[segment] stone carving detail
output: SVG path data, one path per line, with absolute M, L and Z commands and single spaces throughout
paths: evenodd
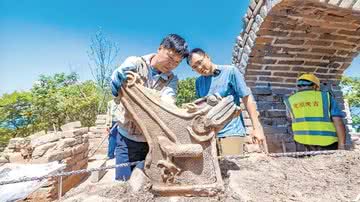
M 162 102 L 158 92 L 144 87 L 140 78 L 137 73 L 129 72 L 127 81 L 124 87 L 120 90 L 120 94 L 119 98 L 128 111 L 134 122 L 144 135 L 149 145 L 149 152 L 146 158 L 144 171 L 150 179 L 152 183 L 152 190 L 156 193 L 162 195 L 189 195 L 206 196 L 215 195 L 224 189 L 217 158 L 216 143 L 216 135 L 219 130 L 235 116 L 239 115 L 241 111 L 239 107 L 234 104 L 233 97 L 222 98 L 215 95 L 200 99 L 192 103 L 188 103 L 181 108 Z

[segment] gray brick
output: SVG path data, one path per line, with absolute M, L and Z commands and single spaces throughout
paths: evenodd
M 253 94 L 258 95 L 271 95 L 272 93 L 272 89 L 268 87 L 255 87 L 257 88 L 252 88 L 252 90 Z
M 284 110 L 278 110 L 274 111 L 267 111 L 266 113 L 267 117 L 285 117 L 286 115 L 286 111 Z

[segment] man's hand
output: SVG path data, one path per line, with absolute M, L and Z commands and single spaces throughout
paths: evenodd
M 110 82 L 111 89 L 113 96 L 117 97 L 118 96 L 118 92 L 122 84 L 126 79 L 126 75 L 123 73 L 119 71 L 116 71 L 112 77 L 111 84 Z
M 254 144 L 258 144 L 260 147 L 261 149 L 262 147 L 263 152 L 268 153 L 268 150 L 265 136 L 263 130 L 262 126 L 258 126 L 256 127 L 255 127 L 251 135 L 252 141 Z
M 254 128 L 251 137 L 252 135 L 253 143 L 262 144 L 265 140 L 265 136 L 263 130 L 264 129 L 260 126 Z

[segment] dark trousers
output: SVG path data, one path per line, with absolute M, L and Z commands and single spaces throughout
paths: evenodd
M 300 143 L 295 142 L 296 144 L 296 151 L 318 151 L 333 150 L 337 150 L 338 146 L 338 142 L 336 142 L 330 145 L 326 146 L 309 145 L 305 145 Z
M 117 167 L 115 172 L 115 179 L 118 180 L 122 180 L 124 181 L 129 179 L 131 175 L 132 170 L 136 167 L 142 169 L 144 168 L 144 161 L 149 150 L 148 144 L 145 142 L 136 142 L 129 139 L 125 137 L 118 133 L 116 137 L 117 146 L 116 147 L 115 152 L 116 164 L 128 163 L 129 162 L 141 161 L 143 162 L 136 164 L 138 165 L 129 166 Z
M 108 138 L 108 153 L 107 155 L 109 159 L 111 159 L 115 158 L 116 139 L 116 135 L 118 134 L 117 126 L 116 122 L 113 121 L 112 124 Z

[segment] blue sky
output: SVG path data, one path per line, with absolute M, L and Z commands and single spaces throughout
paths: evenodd
M 129 55 L 142 55 L 155 51 L 163 37 L 170 33 L 178 33 L 186 39 L 192 48 L 201 47 L 208 51 L 216 63 L 223 64 L 231 64 L 231 53 L 235 38 L 242 29 L 241 18 L 245 14 L 248 4 L 248 0 L 229 0 L 225 3 L 221 1 L 190 0 L 176 1 L 163 0 L 149 1 L 142 0 L 132 1 L 119 1 L 64 0 L 60 1 L 36 0 L 0 0 L 0 94 L 9 93 L 15 90 L 28 90 L 40 74 L 51 74 L 59 72 L 68 72 L 72 70 L 78 72 L 82 80 L 92 79 L 88 64 L 87 50 L 89 49 L 90 37 L 101 27 L 104 33 L 113 41 L 119 44 L 120 54 L 116 63 L 120 63 Z M 195 75 L 183 62 L 176 71 L 181 79 Z M 357 59 L 345 74 L 360 76 L 360 69 L 355 67 L 360 67 L 360 58 Z

